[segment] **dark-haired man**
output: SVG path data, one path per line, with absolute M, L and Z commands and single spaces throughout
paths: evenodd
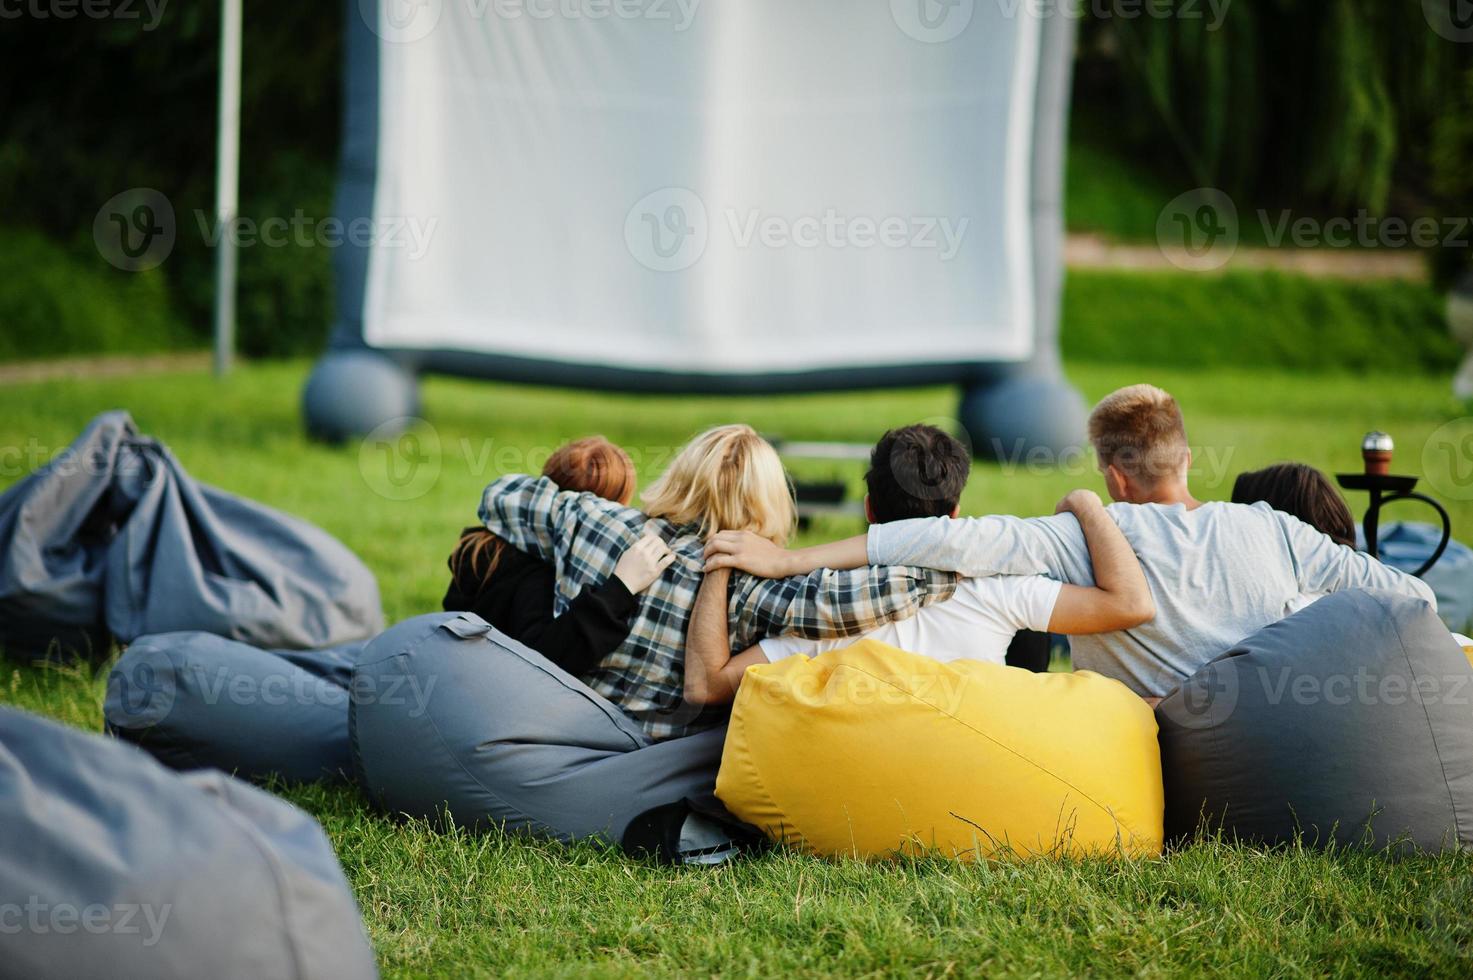
M 920 610 L 914 616 L 879 627 L 863 636 L 941 661 L 964 659 L 1003 663 L 1014 635 L 1023 630 L 1086 633 L 1128 628 L 1154 616 L 1149 588 L 1134 555 L 1095 494 L 1078 490 L 1059 504 L 1059 512 L 1073 513 L 1082 528 L 1098 573 L 1093 587 L 1074 587 L 1037 575 L 962 579 L 953 597 Z M 865 512 L 872 525 L 924 517 L 955 517 L 971 465 L 970 454 L 955 438 L 932 426 L 915 425 L 887 432 L 874 447 L 866 480 Z M 733 655 L 728 634 L 728 568 L 706 573 L 687 635 L 685 698 L 692 704 L 715 704 L 732 700 L 746 667 L 799 655 L 810 656 L 855 644 L 857 637 L 814 641 L 794 636 L 771 637 Z

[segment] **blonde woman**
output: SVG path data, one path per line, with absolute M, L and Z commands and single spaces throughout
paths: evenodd
M 560 613 L 583 591 L 606 582 L 624 551 L 648 533 L 657 536 L 675 557 L 660 577 L 640 594 L 628 637 L 581 679 L 632 717 L 653 740 L 695 732 L 714 723 L 683 698 L 686 633 L 702 579 L 706 538 L 720 531 L 747 531 L 782 547 L 792 534 L 796 518 L 791 489 L 776 450 L 747 425 L 726 425 L 703 432 L 682 449 L 664 474 L 643 493 L 644 512 L 586 493 L 562 491 L 554 481 L 522 475 L 505 476 L 491 484 L 484 493 L 479 516 L 488 529 L 514 547 L 552 562 L 557 570 L 555 611 Z M 820 569 L 795 578 L 767 580 L 738 573 L 732 577 L 727 612 L 733 645 L 740 650 L 765 637 L 787 633 L 814 639 L 858 635 L 952 594 L 955 576 L 921 569 L 874 567 L 843 571 Z

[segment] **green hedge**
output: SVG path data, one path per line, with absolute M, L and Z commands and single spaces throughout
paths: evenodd
M 1396 281 L 1358 282 L 1266 272 L 1241 272 L 1212 276 L 1173 272 L 1123 273 L 1107 271 L 1071 271 L 1065 289 L 1062 346 L 1066 358 L 1088 362 L 1145 364 L 1176 367 L 1259 366 L 1315 371 L 1390 371 L 1422 373 L 1452 371 L 1459 361 L 1459 349 L 1447 334 L 1442 295 L 1427 285 Z
M 94 249 L 69 251 L 35 232 L 0 231 L 0 266 L 6 273 L 0 280 L 0 361 L 107 353 L 160 351 L 201 343 L 176 316 L 171 306 L 167 281 L 161 269 L 140 273 L 122 272 L 105 263 Z

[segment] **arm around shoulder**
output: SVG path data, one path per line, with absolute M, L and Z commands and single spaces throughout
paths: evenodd
M 871 526 L 868 537 L 868 558 L 872 564 L 923 566 L 954 572 L 969 577 L 1045 574 L 1067 582 L 1088 580 L 1089 555 L 1076 521 L 1067 515 L 1040 518 L 993 516 L 970 518 L 923 518 Z

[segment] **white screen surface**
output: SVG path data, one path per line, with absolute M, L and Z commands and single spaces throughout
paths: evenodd
M 960 4 L 969 20 L 951 40 L 930 43 L 902 9 L 932 0 L 731 0 L 605 3 L 594 0 L 433 0 L 434 29 L 397 42 L 393 23 L 381 24 L 378 166 L 363 336 L 372 347 L 456 350 L 634 369 L 713 373 L 774 373 L 891 365 L 1025 360 L 1033 351 L 1033 285 L 1028 172 L 1039 25 L 1022 4 Z

